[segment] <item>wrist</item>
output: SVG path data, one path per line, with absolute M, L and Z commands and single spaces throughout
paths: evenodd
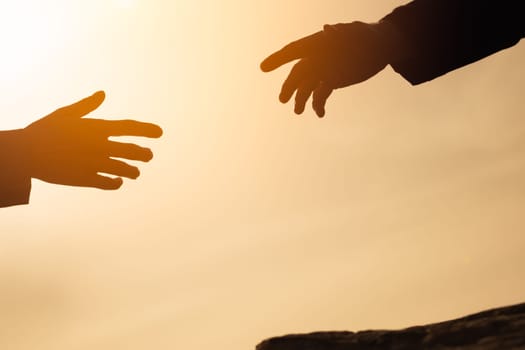
M 13 205 L 26 204 L 29 202 L 29 198 L 31 187 L 31 176 L 29 170 L 28 158 L 26 151 L 27 147 L 24 141 L 25 135 L 22 128 L 17 130 L 0 131 L 0 165 L 1 169 L 0 174 L 0 207 L 4 207 Z
M 409 43 L 402 32 L 391 22 L 384 19 L 372 25 L 374 29 L 379 35 L 380 39 L 385 50 L 385 54 L 389 64 L 394 64 L 397 62 L 403 61 L 410 57 L 412 49 Z
M 14 130 L 0 131 L 0 163 L 9 168 L 16 169 L 21 173 L 27 173 L 29 176 L 30 168 L 30 148 L 31 146 L 27 136 L 27 133 L 25 129 L 16 129 Z

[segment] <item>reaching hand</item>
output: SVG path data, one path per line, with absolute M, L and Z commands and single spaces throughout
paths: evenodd
M 121 158 L 148 162 L 153 156 L 151 150 L 134 144 L 122 143 L 108 140 L 112 136 L 130 136 L 159 137 L 163 134 L 161 128 L 153 124 L 139 122 L 132 120 L 122 120 L 116 121 L 82 118 L 100 106 L 105 97 L 105 93 L 101 91 L 74 104 L 59 109 L 47 116 L 33 123 L 21 131 L 24 169 L 30 176 L 51 183 L 74 186 L 93 187 L 108 190 L 118 189 L 122 184 L 122 177 L 136 179 L 139 175 L 139 169 L 115 158 Z M 101 173 L 117 176 L 115 178 L 99 175 Z
M 271 71 L 291 61 L 299 59 L 292 69 L 288 77 L 283 84 L 279 98 L 282 103 L 287 103 L 295 92 L 295 113 L 300 114 L 304 111 L 307 100 L 312 96 L 312 106 L 318 116 L 322 118 L 325 114 L 325 107 L 326 101 L 334 89 L 345 87 L 365 81 L 379 72 L 389 63 L 388 47 L 382 34 L 377 28 L 375 24 L 368 24 L 360 22 L 354 22 L 345 24 L 325 25 L 323 31 L 321 31 L 293 42 L 271 55 L 262 62 L 261 69 L 265 72 Z

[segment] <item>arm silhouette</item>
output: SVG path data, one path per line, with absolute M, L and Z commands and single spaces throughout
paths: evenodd
M 0 207 L 28 203 L 32 178 L 55 184 L 97 188 L 107 190 L 117 190 L 123 183 L 122 177 L 136 179 L 139 175 L 139 169 L 117 158 L 147 162 L 153 158 L 151 150 L 133 144 L 111 141 L 108 137 L 119 136 L 161 137 L 162 133 L 161 128 L 153 124 L 129 120 L 109 120 L 82 118 L 101 105 L 105 98 L 104 92 L 100 91 L 72 105 L 63 107 L 22 129 L 0 132 L 0 163 L 2 170 L 0 177 Z M 106 176 L 100 173 L 111 175 Z
M 267 73 L 291 61 L 298 60 L 283 83 L 279 97 L 281 102 L 287 103 L 295 93 L 295 113 L 300 114 L 304 111 L 306 102 L 312 96 L 312 106 L 319 118 L 325 116 L 325 104 L 333 90 L 362 82 L 370 78 L 389 65 L 412 84 L 419 84 L 514 45 L 525 35 L 525 23 L 522 18 L 525 11 L 525 2 L 509 0 L 496 1 L 482 0 L 417 0 L 396 9 L 377 23 L 354 22 L 323 26 L 323 30 L 293 42 L 266 58 L 261 64 L 261 69 Z

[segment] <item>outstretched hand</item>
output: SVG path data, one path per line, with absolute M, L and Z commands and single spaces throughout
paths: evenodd
M 30 176 L 50 183 L 74 186 L 91 187 L 109 190 L 119 189 L 123 182 L 122 177 L 134 179 L 140 175 L 138 168 L 116 158 L 135 160 L 146 162 L 152 159 L 153 155 L 150 149 L 133 144 L 110 141 L 108 137 L 117 136 L 139 136 L 157 138 L 162 135 L 162 129 L 156 125 L 132 120 L 106 120 L 82 118 L 101 105 L 105 98 L 104 92 L 100 91 L 72 105 L 61 108 L 21 130 L 23 149 L 23 159 L 25 170 Z M 111 177 L 101 175 L 101 173 L 115 176 Z
M 266 58 L 261 64 L 261 69 L 265 72 L 271 71 L 289 62 L 299 59 L 299 62 L 294 65 L 282 86 L 279 98 L 282 103 L 288 102 L 295 93 L 295 113 L 300 114 L 304 111 L 306 102 L 312 95 L 312 107 L 319 117 L 324 117 L 326 101 L 334 89 L 345 87 L 365 81 L 379 72 L 389 63 L 387 48 L 384 38 L 375 25 L 359 22 L 331 25 L 325 25 L 323 30 L 293 42 Z

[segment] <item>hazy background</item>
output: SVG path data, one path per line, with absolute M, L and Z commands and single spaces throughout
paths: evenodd
M 138 140 L 154 149 L 155 157 L 136 182 L 128 180 L 119 192 L 61 187 L 33 181 L 31 205 L 0 210 L 0 348 L 9 350 L 152 349 L 251 349 L 265 337 L 295 332 L 400 327 L 443 320 L 488 308 L 525 301 L 525 234 L 525 135 L 524 100 L 525 48 L 523 44 L 415 89 L 389 68 L 368 82 L 333 94 L 324 120 L 318 120 L 309 109 L 301 118 L 277 100 L 280 84 L 289 68 L 265 75 L 257 68 L 263 57 L 290 41 L 318 30 L 324 23 L 377 20 L 404 1 L 333 0 L 321 3 L 292 0 L 244 1 L 93 0 L 79 1 L 0 1 L 0 67 L 0 129 L 20 128 L 56 109 L 104 88 L 108 100 L 92 117 L 139 119 L 160 124 L 166 132 L 161 140 Z

